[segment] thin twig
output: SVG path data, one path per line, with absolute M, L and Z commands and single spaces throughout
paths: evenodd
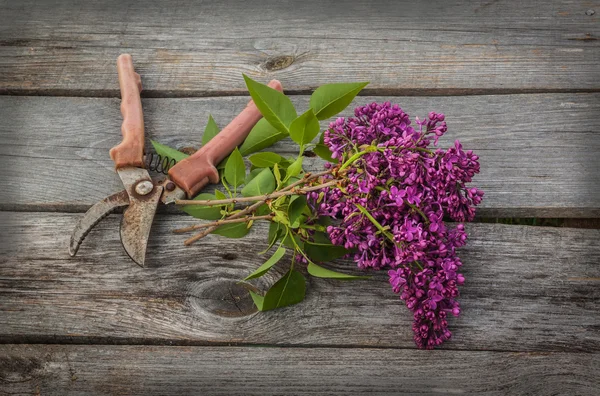
M 297 186 L 298 185 L 325 175 L 331 174 L 333 170 L 329 170 L 313 174 L 306 173 L 302 179 L 287 186 L 279 191 L 288 191 Z M 239 212 L 233 214 L 227 217 L 227 219 L 233 219 L 241 217 L 254 212 L 262 205 L 266 203 L 266 200 L 261 200 L 247 207 Z M 202 238 L 206 236 L 217 229 L 219 227 L 213 226 L 187 239 L 184 243 L 184 245 L 188 246 Z
M 271 199 L 278 198 L 282 196 L 295 195 L 300 195 L 334 185 L 340 180 L 335 179 L 326 183 L 314 186 L 297 189 L 288 189 L 277 191 L 272 193 L 259 196 L 245 197 L 217 200 L 177 200 L 175 203 L 179 205 L 191 205 L 214 206 L 219 206 L 233 203 L 248 202 L 265 201 Z
M 270 214 L 269 215 L 257 216 L 250 216 L 233 219 L 226 219 L 215 221 L 215 222 L 199 224 L 188 227 L 173 230 L 174 233 L 183 233 L 191 231 L 198 229 L 209 227 L 217 227 L 226 224 L 248 222 L 258 220 L 271 220 L 274 215 Z

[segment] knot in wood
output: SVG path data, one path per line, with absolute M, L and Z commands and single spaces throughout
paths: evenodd
M 294 62 L 294 56 L 285 55 L 283 56 L 278 56 L 270 58 L 264 63 L 263 67 L 268 71 L 275 71 L 287 68 Z
M 258 312 L 248 292 L 248 287 L 255 289 L 250 284 L 244 285 L 238 284 L 238 279 L 217 278 L 204 281 L 195 282 L 189 289 L 188 298 L 190 305 L 194 310 L 200 316 L 207 312 L 221 317 L 230 318 L 243 317 Z

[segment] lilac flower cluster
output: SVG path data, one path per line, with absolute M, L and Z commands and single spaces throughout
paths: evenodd
M 475 214 L 475 207 L 482 201 L 483 191 L 465 186 L 479 170 L 478 157 L 471 151 L 464 151 L 458 140 L 447 150 L 429 150 L 430 143 L 437 145 L 438 139 L 448 130 L 442 114 L 431 112 L 425 120 L 416 119 L 416 127 L 412 126 L 408 115 L 398 105 L 372 103 L 355 109 L 355 117 L 336 119 L 325 132 L 324 142 L 346 170 L 344 186 L 323 189 L 309 195 L 309 200 L 317 213 L 338 219 L 338 224 L 326 228 L 332 243 L 354 250 L 354 257 L 360 268 L 391 268 L 388 272 L 393 291 L 397 293 L 414 315 L 414 340 L 418 347 L 430 349 L 451 337 L 447 320 L 448 313 L 459 316 L 458 286 L 464 283 L 464 277 L 458 272 L 462 264 L 456 253 L 456 248 L 464 245 L 467 237 L 462 223 L 450 229 L 443 221 L 444 215 L 457 222 L 471 221 Z

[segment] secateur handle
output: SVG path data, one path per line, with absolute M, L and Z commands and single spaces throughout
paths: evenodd
M 117 67 L 121 96 L 121 111 L 123 118 L 123 122 L 121 128 L 123 139 L 121 143 L 110 150 L 110 157 L 114 162 L 117 169 L 125 167 L 134 167 L 145 168 L 143 156 L 144 148 L 144 123 L 140 93 L 142 89 L 141 79 L 139 74 L 135 72 L 131 55 L 127 54 L 121 54 L 117 60 Z
M 218 134 L 191 156 L 179 162 L 169 170 L 169 176 L 175 183 L 185 191 L 190 199 L 209 183 L 219 182 L 219 175 L 216 166 L 239 145 L 244 141 L 254 126 L 262 117 L 260 112 L 252 100 L 251 100 L 241 113 L 237 116 Z M 277 80 L 272 80 L 268 86 L 279 91 L 283 90 L 281 83 Z

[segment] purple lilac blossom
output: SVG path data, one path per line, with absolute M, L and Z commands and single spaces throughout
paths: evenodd
M 459 141 L 447 150 L 429 148 L 432 142 L 436 146 L 439 139 L 447 130 L 444 114 L 432 112 L 423 120 L 416 119 L 416 128 L 412 126 L 408 115 L 398 106 L 387 103 L 374 103 L 356 108 L 354 117 L 336 119 L 324 133 L 324 142 L 331 150 L 333 158 L 344 161 L 367 146 L 376 146 L 377 150 L 363 155 L 350 166 L 346 175 L 348 181 L 345 188 L 333 187 L 309 194 L 309 201 L 319 215 L 330 216 L 339 220 L 339 224 L 326 228 L 332 243 L 355 250 L 354 258 L 360 268 L 388 269 L 390 284 L 414 315 L 413 327 L 415 344 L 420 348 L 430 349 L 451 338 L 447 320 L 448 312 L 457 317 L 460 313 L 458 286 L 464 284 L 465 278 L 459 271 L 462 264 L 455 250 L 465 244 L 467 236 L 462 223 L 450 227 L 443 222 L 444 215 L 457 222 L 471 221 L 475 214 L 475 206 L 482 201 L 483 191 L 466 185 L 480 169 L 478 158 L 472 151 L 464 151 Z M 382 232 L 371 220 L 360 212 L 356 204 L 362 205 L 387 232 Z

